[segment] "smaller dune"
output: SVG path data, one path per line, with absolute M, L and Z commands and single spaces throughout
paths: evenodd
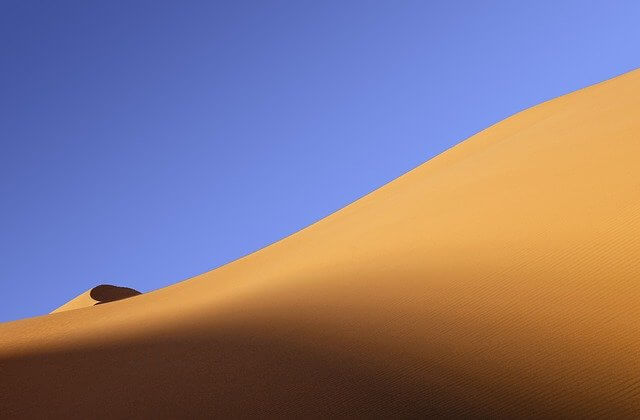
M 142 294 L 140 292 L 131 288 L 105 284 L 101 284 L 83 293 L 51 312 L 51 313 L 55 313 L 69 310 L 98 305 L 131 297 Z

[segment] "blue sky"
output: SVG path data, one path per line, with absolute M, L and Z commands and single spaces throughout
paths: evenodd
M 239 1 L 54 1 L 9 0 L 0 2 L 0 322 L 44 314 L 95 284 L 112 283 L 149 291 L 213 269 L 297 231 L 389 181 L 480 130 L 524 108 L 639 67 L 640 2 L 634 1 Z

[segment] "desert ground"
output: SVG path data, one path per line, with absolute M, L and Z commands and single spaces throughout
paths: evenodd
M 52 314 L 0 324 L 0 414 L 10 418 L 161 418 L 270 416 L 291 417 L 361 416 L 444 417 L 584 417 L 640 418 L 640 71 L 635 71 L 532 107 L 490 127 L 328 217 L 280 241 L 222 267 L 162 289 L 104 303 L 87 292 Z

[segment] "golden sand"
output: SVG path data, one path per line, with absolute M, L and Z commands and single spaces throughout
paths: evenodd
M 585 417 L 640 417 L 640 71 L 635 71 L 523 111 L 483 131 L 374 192 L 296 234 L 220 268 L 160 290 L 111 303 L 0 324 L 0 412 L 10 416 L 108 418 L 118 417 L 259 416 L 395 415 Z
M 137 290 L 125 287 L 103 284 L 95 287 L 85 292 L 51 312 L 54 313 L 102 304 L 127 298 L 141 294 Z

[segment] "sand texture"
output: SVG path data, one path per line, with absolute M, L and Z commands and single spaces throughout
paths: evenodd
M 220 268 L 162 289 L 101 305 L 86 300 L 76 309 L 0 324 L 0 413 L 8 417 L 150 418 L 302 416 L 585 417 L 640 418 L 640 71 L 635 71 L 523 111 L 483 131 L 374 192 L 292 236 Z

